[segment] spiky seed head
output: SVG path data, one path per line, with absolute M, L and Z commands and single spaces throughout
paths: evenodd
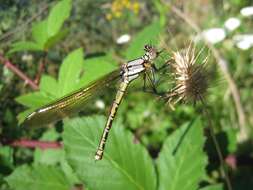
M 173 53 L 172 61 L 168 62 L 171 64 L 174 83 L 175 83 L 175 87 L 166 94 L 165 98 L 173 109 L 173 105 L 180 101 L 187 102 L 196 102 L 203 99 L 206 94 L 209 84 L 209 72 L 206 66 L 207 61 L 207 57 L 202 60 L 200 64 L 196 63 L 202 51 L 196 54 L 195 49 L 196 48 L 191 45 L 186 49 L 179 51 Z

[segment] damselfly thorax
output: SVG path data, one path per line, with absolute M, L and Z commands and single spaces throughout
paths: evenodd
M 114 81 L 120 79 L 120 84 L 110 110 L 110 112 L 100 141 L 95 157 L 96 161 L 102 159 L 104 149 L 106 141 L 119 105 L 130 82 L 136 79 L 142 72 L 146 76 L 145 74 L 149 72 L 153 72 L 153 67 L 152 62 L 160 53 L 152 46 L 146 45 L 144 49 L 145 50 L 145 54 L 139 58 L 128 62 L 123 64 L 120 68 L 110 73 L 96 81 L 70 94 L 36 110 L 27 116 L 23 123 L 24 126 L 33 127 L 39 127 L 46 124 L 63 119 L 63 118 L 74 114 L 84 109 L 87 102 L 92 96 L 101 92 L 104 87 L 114 83 Z

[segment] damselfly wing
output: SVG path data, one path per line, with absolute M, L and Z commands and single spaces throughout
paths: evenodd
M 106 86 L 110 85 L 116 80 L 120 79 L 120 69 L 116 69 L 118 70 L 113 71 L 96 81 L 92 83 L 86 87 L 80 89 L 70 94 L 65 96 L 62 98 L 42 107 L 36 110 L 26 117 L 26 118 L 23 123 L 24 126 L 31 127 L 40 127 L 47 124 L 58 121 L 68 116 L 70 116 L 84 109 L 85 109 L 85 104 L 89 99 L 95 95 L 99 95 Z

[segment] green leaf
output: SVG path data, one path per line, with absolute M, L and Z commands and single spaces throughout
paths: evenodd
M 36 149 L 35 153 L 34 154 L 34 160 L 35 164 L 39 164 L 37 163 L 48 165 L 55 165 L 59 163 L 64 157 L 64 153 L 62 149 L 50 149 L 46 150 Z
M 59 164 L 62 159 L 64 159 L 64 153 L 63 149 L 51 149 L 41 150 L 40 148 L 36 148 L 35 152 L 34 153 L 34 162 L 35 164 L 54 165 Z M 52 128 L 50 129 L 44 133 L 40 140 L 45 141 L 57 141 L 60 136 L 60 134 L 56 132 L 55 128 Z
M 217 185 L 212 185 L 199 189 L 200 190 L 223 190 L 223 185 L 221 184 L 215 184 Z
M 17 118 L 18 120 L 18 125 L 19 125 L 24 121 L 27 116 L 35 110 L 35 108 L 31 108 L 29 109 L 28 109 L 18 114 Z
M 60 31 L 53 36 L 48 39 L 45 45 L 45 49 L 48 49 L 52 47 L 53 46 L 62 39 L 69 33 L 69 29 L 62 29 L 62 31 Z
M 145 45 L 148 44 L 155 45 L 157 44 L 159 39 L 159 35 L 162 29 L 159 23 L 157 21 L 146 27 L 140 32 L 135 36 L 132 42 L 126 52 L 126 56 L 127 60 L 130 60 L 136 57 L 141 56 L 142 56 L 144 51 L 143 50 Z
M 13 149 L 8 146 L 3 146 L 1 147 L 0 148 L 0 167 L 1 171 L 0 173 L 3 173 L 8 172 L 7 168 L 5 167 L 12 168 L 13 168 Z
M 205 174 L 205 168 L 207 164 L 207 157 L 203 151 L 203 148 L 205 139 L 203 133 L 203 129 L 201 123 L 198 118 L 194 123 L 185 125 L 181 127 L 177 130 L 166 140 L 164 144 L 161 152 L 157 161 L 159 177 L 159 190 L 163 190 L 167 189 L 172 190 L 193 190 L 198 188 L 198 184 L 203 178 Z
M 5 178 L 11 188 L 17 190 L 53 190 L 67 190 L 71 189 L 71 184 L 66 177 L 63 172 L 56 167 L 53 167 L 41 165 L 37 165 L 32 167 L 28 167 L 27 165 L 23 165 L 23 166 L 16 168 L 14 172 L 9 176 Z
M 33 92 L 35 93 L 30 93 L 17 97 L 15 100 L 19 103 L 28 107 L 39 107 L 48 103 L 53 99 L 48 96 L 43 95 L 41 92 Z
M 55 78 L 52 77 L 48 75 L 44 75 L 41 77 L 40 84 L 40 90 L 49 94 L 55 97 L 59 97 L 58 94 L 58 84 Z
M 110 57 L 106 56 L 100 56 L 102 57 L 98 57 L 87 59 L 85 60 L 83 68 L 84 72 L 84 74 L 80 81 L 80 86 L 78 87 L 85 86 L 91 82 L 98 79 L 108 73 L 116 69 L 117 67 L 113 60 Z
M 15 98 L 15 102 L 16 101 L 21 104 L 27 107 L 29 107 L 29 109 L 28 109 L 23 112 L 19 113 L 17 117 L 18 119 L 18 123 L 20 124 L 24 121 L 25 117 L 31 113 L 37 108 L 47 104 L 53 100 L 54 96 L 50 96 L 50 94 L 48 94 L 42 91 L 38 92 L 30 93 L 24 95 L 18 96 L 20 97 Z
M 62 0 L 55 5 L 50 12 L 48 19 L 47 29 L 47 33 L 49 37 L 51 37 L 57 34 L 62 26 L 64 22 L 70 15 L 71 8 L 72 4 L 72 1 L 70 0 Z
M 80 74 L 81 74 L 84 62 L 83 57 L 84 57 L 82 48 L 78 48 L 80 49 L 75 50 L 68 55 L 64 60 L 61 66 L 59 73 L 59 86 L 61 87 L 59 90 L 59 94 L 62 96 L 66 95 L 68 93 L 74 91 L 72 90 L 76 90 L 76 87 L 80 80 Z
M 28 41 L 21 41 L 19 42 L 13 43 L 11 46 L 11 48 L 8 52 L 8 54 L 11 54 L 15 52 L 24 51 L 42 51 L 43 49 L 43 47 L 38 44 L 34 42 Z
M 154 166 L 151 159 L 146 150 L 143 146 L 134 142 L 134 138 L 132 134 L 124 129 L 121 123 L 116 121 L 113 125 L 108 139 L 104 157 L 101 161 L 95 162 L 94 159 L 94 155 L 98 145 L 103 128 L 105 124 L 105 117 L 95 116 L 93 117 L 87 117 L 80 119 L 80 118 L 69 120 L 64 122 L 64 135 L 63 133 L 64 146 L 67 158 L 70 164 L 81 180 L 87 187 L 93 190 L 111 190 L 126 189 L 130 190 L 134 189 L 151 190 L 156 189 L 156 176 Z
M 38 148 L 37 148 L 34 153 L 34 164 L 40 164 L 53 166 L 60 165 L 61 169 L 64 173 L 68 179 L 72 184 L 80 184 L 80 182 L 75 174 L 72 169 L 67 162 L 65 157 L 65 153 L 63 149 L 50 149 L 42 150 Z M 43 134 L 43 135 L 40 139 L 40 140 L 49 141 L 57 141 L 60 137 L 61 135 L 57 132 L 56 132 L 55 128 L 51 128 Z
M 61 160 L 60 165 L 63 172 L 64 172 L 68 179 L 72 184 L 81 184 L 81 182 L 78 178 L 76 174 L 71 167 L 65 158 L 65 153 L 64 155 L 64 159 Z
M 49 37 L 47 33 L 47 24 L 48 24 L 47 20 L 43 20 L 43 21 L 38 22 L 34 24 L 33 23 L 32 30 L 32 36 L 35 41 L 42 47 L 44 48 L 42 49 L 45 49 L 45 45 Z

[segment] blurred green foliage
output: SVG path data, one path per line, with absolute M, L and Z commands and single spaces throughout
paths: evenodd
M 26 74 L 32 78 L 36 76 L 41 60 L 46 60 L 46 70 L 41 77 L 38 91 L 32 91 L 24 83 L 5 67 L 0 68 L 0 189 L 57 189 L 61 190 L 82 187 L 90 189 L 184 189 L 217 190 L 226 189 L 216 151 L 207 129 L 208 121 L 202 113 L 203 108 L 200 104 L 194 105 L 177 105 L 174 112 L 155 94 L 142 92 L 143 81 L 139 79 L 132 83 L 120 107 L 107 143 L 104 159 L 95 163 L 93 159 L 105 121 L 108 110 L 114 96 L 117 85 L 111 87 L 93 101 L 87 102 L 79 116 L 56 124 L 54 128 L 34 130 L 25 130 L 19 127 L 18 123 L 22 122 L 26 115 L 37 108 L 89 84 L 119 67 L 119 62 L 132 60 L 142 55 L 144 44 L 150 44 L 166 48 L 155 63 L 158 68 L 168 60 L 172 52 L 186 47 L 193 33 L 190 28 L 159 0 L 148 1 L 124 0 L 119 6 L 116 1 L 80 0 L 45 1 L 38 3 L 37 1 L 15 0 L 0 4 L 0 53 L 8 54 L 12 62 Z M 231 16 L 238 16 L 242 22 L 241 26 L 235 31 L 228 33 L 225 40 L 215 46 L 228 62 L 228 68 L 239 89 L 246 118 L 246 126 L 249 130 L 249 139 L 241 144 L 237 137 L 239 133 L 237 115 L 233 100 L 222 72 L 218 73 L 214 76 L 216 83 L 212 84 L 206 99 L 208 109 L 222 152 L 226 160 L 229 173 L 234 189 L 252 189 L 252 118 L 253 110 L 252 97 L 253 73 L 251 49 L 244 51 L 237 48 L 233 41 L 233 35 L 251 32 L 252 21 L 239 15 L 240 8 L 249 5 L 249 1 L 232 0 L 221 3 L 217 1 L 190 1 L 182 3 L 174 1 L 170 3 L 183 9 L 203 28 L 223 26 L 224 21 Z M 32 149 L 18 147 L 14 148 L 11 142 L 22 138 L 63 143 L 64 148 L 54 149 Z M 170 70 L 165 73 L 157 72 L 158 88 L 161 92 L 168 88 L 170 79 Z M 131 39 L 128 45 L 115 43 L 121 34 L 129 34 Z M 50 7 L 29 23 L 25 22 L 37 13 L 39 9 L 45 5 Z M 208 62 L 214 69 L 219 70 L 211 54 Z M 105 108 L 98 106 L 96 100 L 103 100 Z M 236 165 L 229 159 L 231 155 L 236 161 Z M 6 33 L 11 33 L 6 38 Z

